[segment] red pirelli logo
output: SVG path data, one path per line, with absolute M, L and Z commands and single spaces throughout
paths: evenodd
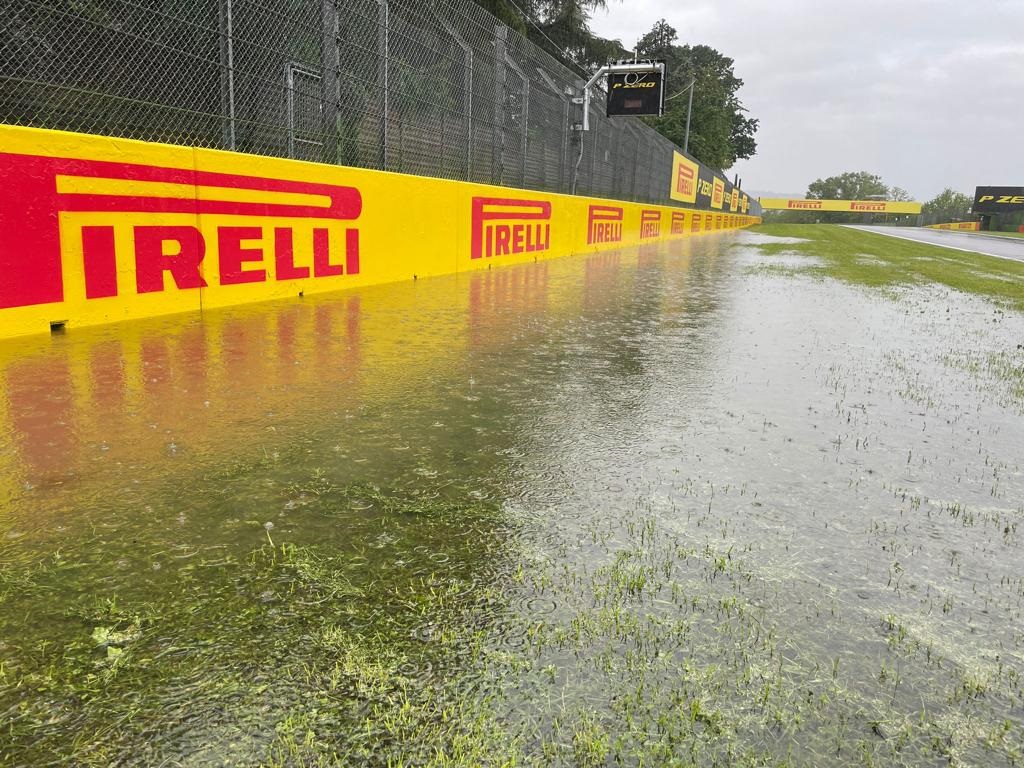
M 551 202 L 544 201 L 475 197 L 472 201 L 472 226 L 471 259 L 546 251 L 550 249 L 551 219 Z
M 210 257 L 218 261 L 220 285 L 266 282 L 270 265 L 275 281 L 360 273 L 359 230 L 346 227 L 343 242 L 333 242 L 330 228 L 309 221 L 295 226 L 262 227 L 259 218 L 334 221 L 354 221 L 361 215 L 362 199 L 359 190 L 345 186 L 133 164 L 0 153 L 0 175 L 9 181 L 0 191 L 0 309 L 64 301 L 64 253 L 82 253 L 86 299 L 112 298 L 129 289 L 119 278 L 118 260 L 134 259 L 135 285 L 130 288 L 140 294 L 165 291 L 165 275 L 170 274 L 178 290 L 207 287 L 202 264 Z M 132 254 L 117 254 L 115 225 L 61 226 L 61 214 L 132 214 L 123 226 L 129 230 Z M 235 226 L 217 226 L 213 236 L 192 225 L 154 224 L 153 214 L 211 215 L 240 217 Z M 311 243 L 312 266 L 298 266 L 294 260 L 295 243 Z M 273 242 L 270 254 L 263 251 L 264 238 Z
M 851 211 L 874 212 L 886 212 L 886 202 L 851 202 Z
M 588 216 L 588 244 L 607 243 L 617 243 L 622 241 L 624 213 L 624 209 L 620 207 L 597 205 L 590 205 Z
M 821 209 L 823 204 L 822 201 L 802 200 L 789 200 L 787 204 L 790 209 L 799 209 L 816 210 Z
M 696 175 L 693 168 L 681 163 L 678 168 L 676 179 L 676 191 L 682 195 L 689 196 L 694 196 L 696 193 Z
M 671 227 L 671 235 L 678 235 L 685 234 L 685 213 L 680 211 L 672 212 Z
M 641 218 L 640 235 L 641 239 L 660 237 L 661 215 L 660 211 L 654 210 L 643 210 L 641 213 Z

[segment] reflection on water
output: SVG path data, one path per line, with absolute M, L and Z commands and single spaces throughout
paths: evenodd
M 0 706 L 5 718 L 0 757 L 12 764 L 500 764 L 505 760 L 565 765 L 832 763 L 1009 764 L 1020 759 L 1024 643 L 1019 552 L 1024 442 L 1019 403 L 976 350 L 1003 350 L 1024 323 L 975 300 L 919 290 L 899 300 L 750 270 L 758 255 L 725 235 L 314 298 L 11 342 L 0 346 Z

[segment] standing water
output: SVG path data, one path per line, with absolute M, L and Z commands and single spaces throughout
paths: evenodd
M 7 765 L 1019 765 L 1024 763 L 1024 559 L 1023 317 L 980 299 L 929 287 L 882 293 L 787 274 L 753 247 L 755 235 L 726 235 L 194 316 L 183 316 L 0 343 L 0 763 Z

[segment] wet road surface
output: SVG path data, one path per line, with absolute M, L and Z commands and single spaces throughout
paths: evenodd
M 943 230 L 937 230 L 915 227 L 898 227 L 855 225 L 847 225 L 852 228 L 900 239 L 942 246 L 947 248 L 1020 261 L 1024 261 L 1024 239 L 1009 238 L 996 235 L 972 234 Z

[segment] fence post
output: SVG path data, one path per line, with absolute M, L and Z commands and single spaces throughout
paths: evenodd
M 323 143 L 321 160 L 333 164 L 338 162 L 338 124 L 339 78 L 338 15 L 334 0 L 323 0 L 322 11 L 321 89 Z
M 390 108 L 389 79 L 390 70 L 389 63 L 390 50 L 389 17 L 388 0 L 378 0 L 378 66 L 379 72 L 378 81 L 381 91 L 381 106 L 379 131 L 381 144 L 379 159 L 380 170 L 388 170 L 389 112 Z
M 236 150 L 235 111 L 234 62 L 233 39 L 233 13 L 232 0 L 222 0 L 218 4 L 218 11 L 220 54 L 221 92 L 221 114 L 225 116 L 222 131 L 222 139 L 224 147 L 231 150 Z
M 521 131 L 521 187 L 526 188 L 528 143 L 529 118 L 530 84 L 529 78 L 525 74 L 514 62 L 511 58 L 506 58 L 506 65 L 520 78 L 522 85 L 522 101 L 520 113 L 522 122 Z
M 560 89 L 551 76 L 542 67 L 536 67 L 536 71 L 554 94 L 564 102 L 564 112 L 562 124 L 560 153 L 558 169 L 558 183 L 556 189 L 560 192 L 567 188 L 566 169 L 570 114 L 571 108 L 571 98 L 564 90 Z
M 495 111 L 492 150 L 492 182 L 499 185 L 503 183 L 504 177 L 505 110 L 506 88 L 506 48 L 508 28 L 499 22 L 496 26 L 495 35 L 495 72 L 496 88 Z
M 473 81 L 474 73 L 473 69 L 474 61 L 472 48 L 445 19 L 435 13 L 435 15 L 442 26 L 463 50 L 465 59 L 464 84 L 464 96 L 463 100 L 466 141 L 465 176 L 466 180 L 471 180 L 473 138 L 472 134 L 473 126 Z

